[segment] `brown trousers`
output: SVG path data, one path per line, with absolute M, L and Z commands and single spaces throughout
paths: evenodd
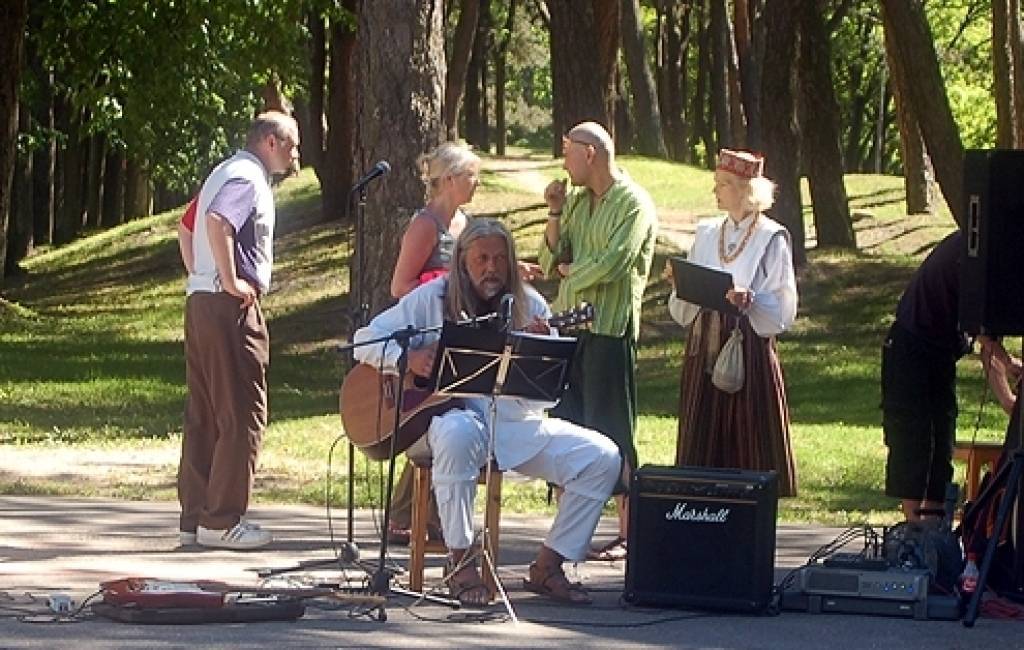
M 198 525 L 217 530 L 232 527 L 247 510 L 259 451 L 267 420 L 266 366 L 269 362 L 269 335 L 258 301 L 246 309 L 240 309 L 240 300 L 226 293 L 196 292 L 187 298 L 185 307 L 186 399 L 181 457 L 178 476 L 178 495 L 181 506 L 180 531 L 194 531 Z

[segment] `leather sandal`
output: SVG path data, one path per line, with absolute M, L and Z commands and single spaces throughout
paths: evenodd
M 491 592 L 480 576 L 474 570 L 472 578 L 459 579 L 459 573 L 452 573 L 455 569 L 455 565 L 448 561 L 445 566 L 444 572 L 447 577 L 445 583 L 449 589 L 450 598 L 457 600 L 462 606 L 479 607 L 487 606 L 491 599 Z
M 592 600 L 587 590 L 578 582 L 570 582 L 560 566 L 549 571 L 545 574 L 539 565 L 531 563 L 529 570 L 529 577 L 523 579 L 523 589 L 561 603 L 573 605 L 590 605 Z M 539 574 L 536 579 L 534 574 Z

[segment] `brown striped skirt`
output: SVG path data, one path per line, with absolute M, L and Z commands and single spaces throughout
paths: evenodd
M 789 414 L 783 378 L 774 337 L 762 338 L 753 331 L 746 316 L 738 318 L 702 310 L 692 325 L 684 355 L 680 387 L 677 465 L 778 471 L 779 496 L 796 496 L 797 480 L 790 438 Z M 746 373 L 743 387 L 732 395 L 712 385 L 710 370 L 717 353 L 738 321 L 743 335 L 744 361 Z

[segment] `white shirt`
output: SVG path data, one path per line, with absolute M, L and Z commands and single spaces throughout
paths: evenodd
M 544 419 L 544 410 L 554 405 L 550 403 L 511 397 L 500 397 L 496 402 L 495 458 L 502 470 L 518 466 L 535 456 L 543 448 L 549 437 L 544 427 L 538 427 L 538 420 Z M 416 328 L 440 327 L 444 321 L 444 298 L 447 287 L 447 278 L 438 278 L 418 287 L 401 298 L 397 304 L 376 316 L 369 324 L 356 332 L 352 340 L 357 343 L 383 337 L 411 325 Z M 377 367 L 382 365 L 385 372 L 396 373 L 400 348 L 394 342 L 361 346 L 355 349 L 354 356 L 358 361 Z M 547 303 L 532 287 L 526 287 L 526 296 L 529 302 L 529 315 L 549 318 L 550 312 Z M 486 397 L 462 399 L 467 408 L 477 414 L 489 428 L 491 399 Z M 440 337 L 439 333 L 431 332 L 413 337 L 410 342 L 410 350 L 420 349 L 437 342 Z
M 726 249 L 729 256 L 729 244 L 733 244 L 733 250 L 740 245 L 754 216 L 750 216 L 735 225 L 728 216 L 702 220 L 697 227 L 693 244 L 688 257 L 690 261 L 731 273 L 735 287 L 747 287 L 754 292 L 753 303 L 746 313 L 755 332 L 765 338 L 779 334 L 792 326 L 796 316 L 798 299 L 788 232 L 783 226 L 763 215 L 759 215 L 750 239 L 739 255 L 729 263 L 721 261 L 719 251 L 719 237 L 724 226 Z M 684 327 L 690 325 L 700 310 L 699 306 L 679 299 L 673 291 L 669 299 L 669 311 L 673 318 Z
M 276 219 L 274 200 L 266 169 L 257 156 L 245 150 L 241 150 L 217 166 L 204 183 L 197 200 L 197 209 L 192 243 L 194 258 L 194 270 L 188 277 L 186 288 L 187 296 L 197 291 L 210 292 L 222 291 L 222 284 L 208 239 L 206 214 L 211 203 L 224 184 L 235 178 L 244 178 L 252 183 L 256 191 L 255 199 L 254 226 L 256 234 L 256 265 L 257 283 L 261 292 L 269 290 L 273 260 L 273 236 Z

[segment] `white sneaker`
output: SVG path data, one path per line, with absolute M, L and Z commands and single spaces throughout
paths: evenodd
M 196 544 L 197 536 L 196 532 L 180 531 L 179 534 L 179 542 L 180 546 L 190 546 Z
M 209 529 L 200 525 L 197 529 L 196 540 L 199 545 L 209 547 L 237 550 L 253 549 L 265 546 L 273 540 L 270 532 L 260 528 L 258 524 L 254 524 L 242 519 L 237 524 L 226 530 Z

